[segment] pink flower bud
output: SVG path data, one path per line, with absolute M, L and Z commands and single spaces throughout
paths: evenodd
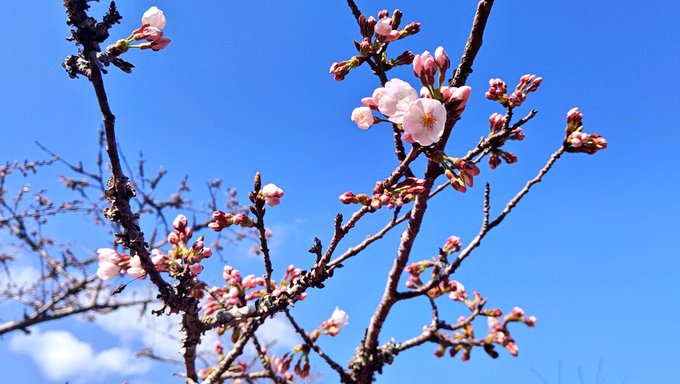
M 178 245 L 180 240 L 178 235 L 174 232 L 173 232 L 169 234 L 167 240 L 171 245 L 176 246 Z
M 204 268 L 202 265 L 198 264 L 192 264 L 189 268 L 192 273 L 197 276 L 202 272 Z
M 174 220 L 172 225 L 175 230 L 179 232 L 183 232 L 186 227 L 188 223 L 187 219 L 185 215 L 179 214 Z
M 142 25 L 148 25 L 157 28 L 161 30 L 165 27 L 167 23 L 163 11 L 152 5 L 143 15 L 142 20 Z
M 423 60 L 421 56 L 422 55 L 416 54 L 414 57 L 412 64 L 413 66 L 413 70 L 416 77 L 421 78 L 423 75 L 424 70 L 423 65 Z
M 146 272 L 144 270 L 141 265 L 141 261 L 138 255 L 133 257 L 131 257 L 129 261 L 129 265 L 126 271 L 126 273 L 136 279 L 139 278 L 143 278 L 146 276 Z
M 445 244 L 442 249 L 445 253 L 450 254 L 456 252 L 460 250 L 462 246 L 461 240 L 459 237 L 455 236 L 450 236 L 447 240 Z
M 345 204 L 355 203 L 356 201 L 356 195 L 351 192 L 347 191 L 349 192 L 346 192 L 342 195 L 339 198 L 342 203 Z
M 505 123 L 505 117 L 499 113 L 495 113 L 491 115 L 489 119 L 490 123 L 490 130 L 493 131 L 498 131 L 502 129 Z
M 371 97 L 366 97 L 361 99 L 362 104 L 367 107 L 371 108 L 372 110 L 376 110 L 378 109 L 378 105 L 376 101 Z
M 442 46 L 439 46 L 435 51 L 435 61 L 439 69 L 442 73 L 446 72 L 450 66 L 450 60 L 446 52 Z
M 159 29 L 155 27 L 150 26 L 146 26 L 139 29 L 133 35 L 134 40 L 142 40 L 155 41 L 163 37 L 163 32 Z
M 537 319 L 535 316 L 529 316 L 524 319 L 524 323 L 529 327 L 534 327 L 536 323 Z

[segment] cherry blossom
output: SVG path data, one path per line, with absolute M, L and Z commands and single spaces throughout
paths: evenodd
M 136 279 L 139 278 L 143 278 L 146 276 L 146 272 L 144 270 L 141 265 L 141 261 L 138 255 L 130 258 L 128 267 L 126 273 Z
M 155 6 L 151 6 L 143 15 L 142 20 L 142 24 L 157 28 L 157 29 L 162 30 L 167 25 L 166 19 L 163 12 Z
M 432 99 L 421 98 L 410 104 L 409 108 L 403 118 L 403 127 L 405 132 L 409 134 L 418 143 L 424 146 L 428 146 L 438 141 L 443 133 L 447 115 L 446 110 L 440 101 Z
M 271 183 L 264 186 L 261 191 L 265 198 L 267 204 L 273 207 L 279 205 L 280 201 L 279 200 L 284 194 L 283 190 L 278 187 L 275 184 Z
M 333 336 L 337 335 L 340 331 L 340 328 L 350 323 L 348 321 L 349 317 L 346 312 L 336 307 L 332 314 L 330 319 L 327 320 L 322 323 L 321 328 L 325 330 L 324 333 Z
M 121 267 L 117 264 L 122 261 L 122 256 L 112 249 L 108 248 L 101 248 L 97 250 L 97 254 L 99 262 L 99 266 L 97 272 L 98 277 L 103 280 L 106 280 L 110 278 L 115 277 L 120 273 Z
M 418 99 L 418 94 L 412 86 L 404 81 L 396 78 L 387 82 L 384 88 L 376 89 L 373 96 L 374 101 L 378 104 L 378 108 L 380 112 L 389 117 L 389 121 L 397 124 L 401 124 L 405 115 L 408 110 L 411 103 Z
M 374 120 L 372 112 L 370 107 L 365 106 L 363 107 L 358 107 L 353 110 L 351 115 L 351 119 L 355 122 L 360 129 L 366 129 L 370 128 L 373 124 Z

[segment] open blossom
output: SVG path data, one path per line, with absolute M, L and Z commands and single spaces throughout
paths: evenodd
M 122 256 L 112 249 L 108 248 L 101 248 L 97 250 L 97 254 L 99 262 L 99 266 L 97 272 L 98 277 L 103 280 L 118 276 L 122 268 L 117 264 L 122 260 Z
M 389 42 L 394 41 L 398 39 L 400 35 L 399 31 L 393 30 L 391 23 L 391 18 L 387 17 L 377 22 L 375 26 L 375 34 L 382 38 L 384 41 Z
M 330 319 L 327 320 L 322 323 L 321 328 L 326 331 L 323 333 L 333 336 L 337 335 L 340 331 L 340 327 L 347 325 L 349 317 L 346 312 L 336 307 Z
M 165 27 L 167 23 L 163 11 L 154 6 L 153 6 L 144 13 L 142 19 L 142 26 L 138 29 L 134 31 L 128 41 L 133 40 L 146 40 L 149 42 L 134 47 L 142 49 L 151 49 L 155 51 L 158 51 L 166 47 L 172 41 L 164 36 L 162 31 Z
M 409 134 L 415 141 L 424 146 L 428 146 L 436 142 L 440 139 L 443 132 L 447 113 L 442 103 L 437 100 L 431 99 L 418 99 L 410 105 L 403 119 L 403 127 L 405 132 Z
M 370 107 L 365 106 L 363 107 L 358 107 L 353 110 L 351 115 L 351 119 L 356 123 L 359 128 L 363 129 L 367 129 L 373 125 L 374 120 L 372 112 Z
M 262 189 L 262 194 L 264 195 L 267 204 L 273 207 L 279 205 L 280 201 L 279 200 L 284 194 L 283 190 L 278 187 L 275 184 L 271 183 L 266 185 Z
M 387 82 L 384 88 L 379 88 L 374 92 L 373 99 L 378 104 L 378 108 L 380 112 L 389 117 L 389 121 L 397 124 L 401 124 L 405 115 L 408 110 L 411 103 L 418 99 L 418 94 L 414 88 L 405 81 L 396 78 Z

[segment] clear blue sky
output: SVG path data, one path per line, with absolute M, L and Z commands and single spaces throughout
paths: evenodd
M 587 384 L 595 383 L 599 358 L 603 358 L 603 383 L 672 383 L 680 374 L 674 345 L 680 340 L 672 324 L 680 315 L 678 224 L 680 190 L 675 153 L 679 145 L 675 84 L 680 61 L 676 21 L 680 18 L 678 2 L 598 2 L 579 0 L 561 2 L 497 1 L 489 21 L 484 44 L 468 82 L 474 92 L 448 146 L 449 155 L 461 155 L 488 131 L 487 117 L 500 109 L 483 97 L 488 78 L 500 77 L 512 84 L 524 73 L 538 73 L 545 81 L 518 112 L 539 109 L 539 115 L 526 127 L 526 141 L 510 144 L 521 162 L 481 173 L 492 185 L 492 211 L 497 212 L 561 143 L 567 110 L 577 105 L 582 110 L 586 131 L 606 136 L 610 148 L 594 156 L 566 155 L 461 269 L 456 279 L 489 298 L 489 306 L 508 310 L 517 304 L 539 319 L 536 329 L 514 328 L 521 355 L 516 359 L 503 352 L 495 362 L 477 350 L 471 362 L 434 358 L 432 345 L 403 355 L 378 378 L 382 383 L 453 381 L 460 383 L 541 383 L 532 368 L 556 384 L 558 362 L 563 361 L 563 383 L 578 383 L 577 368 L 583 367 Z M 367 192 L 395 166 L 390 134 L 382 125 L 362 132 L 349 120 L 351 110 L 377 86 L 377 80 L 363 67 L 338 84 L 327 72 L 331 63 L 353 56 L 358 30 L 344 1 L 254 2 L 205 1 L 198 3 L 162 0 L 155 2 L 119 2 L 124 21 L 113 29 L 112 43 L 137 27 L 143 10 L 155 4 L 166 12 L 171 46 L 159 53 L 131 51 L 126 57 L 137 66 L 130 76 L 113 69 L 105 78 L 123 149 L 130 159 L 142 150 L 151 169 L 164 166 L 173 180 L 189 174 L 198 192 L 203 181 L 217 176 L 239 189 L 244 199 L 255 171 L 287 192 L 282 204 L 269 212 L 268 222 L 277 234 L 275 264 L 307 266 L 313 261 L 306 251 L 316 235 L 327 245 L 335 213 L 351 211 L 336 200 L 344 191 Z M 0 95 L 0 160 L 43 157 L 33 140 L 38 140 L 66 158 L 93 164 L 100 118 L 91 86 L 85 79 L 70 80 L 59 64 L 75 48 L 63 39 L 68 33 L 60 1 L 31 6 L 7 1 L 0 16 L 4 31 Z M 348 311 L 351 325 L 325 348 L 340 362 L 348 361 L 382 292 L 400 232 L 396 232 L 341 270 L 326 290 L 315 292 L 295 309 L 308 329 L 325 320 L 336 305 Z M 476 1 L 427 1 L 357 1 L 363 13 L 375 15 L 381 8 L 404 10 L 404 22 L 422 21 L 422 33 L 391 46 L 394 56 L 407 48 L 417 53 L 444 45 L 455 63 L 465 43 Z M 465 195 L 449 191 L 433 203 L 413 252 L 420 260 L 431 257 L 449 234 L 470 241 L 481 223 L 481 183 Z M 139 340 L 122 340 L 94 325 L 71 319 L 40 326 L 41 332 L 65 330 L 92 346 L 94 353 L 123 344 L 134 350 Z M 0 368 L 7 381 L 50 382 L 28 355 L 9 351 L 11 335 L 0 341 Z M 425 302 L 399 308 L 388 321 L 382 341 L 393 335 L 399 341 L 415 334 L 428 319 Z M 76 225 L 53 230 L 90 250 L 108 243 L 100 233 L 84 236 L 88 228 Z M 165 368 L 156 366 L 143 375 L 110 376 L 101 381 L 172 382 Z M 360 227 L 344 246 L 351 246 L 390 216 L 386 211 Z M 260 273 L 258 262 L 237 249 L 230 259 L 248 273 Z M 409 68 L 391 74 L 417 85 Z M 64 170 L 51 168 L 44 175 L 49 181 Z M 451 304 L 448 318 L 454 320 L 460 312 Z M 334 383 L 335 376 L 324 375 L 319 382 Z M 105 3 L 92 5 L 103 13 Z

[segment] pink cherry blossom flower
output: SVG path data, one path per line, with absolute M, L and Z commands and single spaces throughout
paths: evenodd
M 340 328 L 348 324 L 349 317 L 346 312 L 336 307 L 330 318 L 322 323 L 321 328 L 325 330 L 325 334 L 330 334 L 328 335 L 335 336 L 340 332 Z
M 374 120 L 371 108 L 367 106 L 362 107 L 358 107 L 353 110 L 351 115 L 351 119 L 357 124 L 358 128 L 362 129 L 366 129 L 370 128 L 373 124 Z
M 143 15 L 142 20 L 142 24 L 151 26 L 161 30 L 166 26 L 166 19 L 163 12 L 155 6 L 150 7 Z
M 118 276 L 120 272 L 121 267 L 108 261 L 100 261 L 99 266 L 97 271 L 97 275 L 100 279 L 105 280 Z
M 384 91 L 378 99 L 378 108 L 380 112 L 389 117 L 389 121 L 397 124 L 401 124 L 405 115 L 409 108 L 412 102 L 418 99 L 418 92 L 406 82 L 396 78 L 389 81 L 385 84 Z M 374 93 L 374 101 L 376 98 L 375 91 Z
M 117 264 L 122 261 L 122 256 L 112 249 L 108 248 L 101 248 L 97 250 L 97 254 L 99 262 L 99 266 L 97 271 L 97 275 L 100 279 L 105 280 L 110 278 L 115 277 L 120 273 L 121 267 Z
M 384 36 L 388 36 L 391 32 L 392 31 L 391 20 L 390 18 L 384 18 L 377 22 L 377 23 L 375 27 L 375 32 L 377 35 Z
M 447 115 L 446 110 L 439 100 L 431 99 L 423 99 L 421 98 L 411 103 L 403 118 L 403 127 L 405 132 L 410 134 L 415 141 L 424 146 L 428 146 L 438 141 L 443 133 Z
M 126 273 L 136 279 L 139 278 L 144 278 L 146 274 L 144 270 L 141 265 L 141 261 L 138 255 L 130 258 L 128 267 Z
M 262 189 L 262 194 L 264 195 L 267 204 L 273 207 L 279 205 L 280 201 L 279 200 L 284 194 L 283 190 L 278 187 L 275 184 L 271 183 L 266 185 Z
M 391 18 L 383 18 L 379 21 L 378 21 L 375 27 L 375 34 L 379 36 L 383 40 L 381 41 L 389 42 L 397 40 L 400 36 L 399 31 L 393 30 L 391 23 Z
M 165 263 L 167 259 L 166 255 L 164 255 L 162 251 L 158 249 L 153 249 L 151 253 L 152 255 L 152 261 L 154 265 L 158 271 L 167 271 L 167 267 Z

